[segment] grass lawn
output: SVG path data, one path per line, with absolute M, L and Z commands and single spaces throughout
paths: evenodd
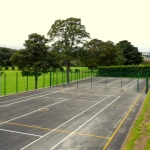
M 132 127 L 131 132 L 130 132 L 126 142 L 123 148 L 121 149 L 124 150 L 150 150 L 150 91 L 149 91 L 146 98 L 144 102 L 140 113 L 138 117 L 134 123 Z
M 6 95 L 10 94 L 17 93 L 30 90 L 34 90 L 35 84 L 34 77 L 28 76 L 30 77 L 22 77 L 21 72 L 22 71 L 10 70 L 3 70 L 4 73 L 0 77 L 0 95 Z M 40 88 L 49 87 L 51 83 L 51 86 L 56 86 L 54 85 L 62 84 L 66 82 L 66 75 L 65 70 L 63 73 L 59 71 L 57 71 L 51 73 L 51 79 L 50 76 L 50 72 L 46 74 L 44 74 L 38 77 L 38 88 Z M 89 69 L 86 67 L 80 67 L 76 68 L 71 67 L 70 77 L 70 81 L 75 81 L 73 80 L 82 79 L 91 76 L 91 70 L 87 70 Z M 80 72 L 76 73 L 75 70 L 76 69 L 80 69 Z M 93 75 L 96 74 L 96 70 L 93 74 Z

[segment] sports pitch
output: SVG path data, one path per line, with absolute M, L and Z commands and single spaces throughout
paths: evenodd
M 145 80 L 140 79 L 139 84 L 139 89 L 137 92 L 137 79 L 131 78 L 111 78 L 107 78 L 107 85 L 106 82 L 106 78 L 100 77 L 92 77 L 87 79 L 74 82 L 67 84 L 59 85 L 54 87 L 41 89 L 2 97 L 0 97 L 0 149 L 3 150 L 54 150 L 105 150 L 103 149 L 112 150 L 120 150 L 123 144 L 129 130 L 143 102 L 146 95 L 145 92 Z

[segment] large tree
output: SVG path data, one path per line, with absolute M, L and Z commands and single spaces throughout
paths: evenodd
M 91 67 L 100 65 L 98 63 L 99 55 L 100 55 L 103 42 L 103 41 L 97 39 L 93 39 L 83 45 L 83 50 L 84 48 L 83 54 L 80 58 L 81 62 L 86 66 Z
M 68 18 L 64 20 L 56 20 L 54 24 L 52 25 L 50 30 L 48 31 L 49 41 L 53 43 L 51 48 L 53 49 L 51 50 L 57 51 L 60 56 L 60 59 L 64 61 L 66 66 L 66 72 L 67 82 L 70 82 L 69 75 L 70 60 L 78 59 L 79 54 L 78 51 L 81 50 L 82 43 L 83 45 L 89 37 L 90 39 L 90 36 L 88 32 L 86 32 L 85 27 L 85 26 L 81 24 L 81 19 L 77 18 Z
M 122 53 L 122 56 L 125 58 L 124 65 L 137 65 L 141 63 L 142 63 L 143 59 L 142 57 L 142 53 L 140 52 L 138 52 L 138 48 L 134 46 L 129 42 L 127 40 L 123 40 L 116 44 L 116 48 L 118 52 Z
M 85 65 L 90 67 L 95 66 L 106 66 L 115 65 L 116 63 L 116 59 L 115 59 L 117 55 L 115 47 L 113 43 L 113 42 L 110 41 L 104 42 L 101 40 L 96 39 L 92 39 L 92 40 L 83 45 L 84 50 L 84 54 L 81 58 L 81 60 L 83 63 Z
M 35 33 L 28 35 L 28 40 L 25 40 L 24 44 L 25 48 L 26 49 L 19 50 L 14 53 L 11 58 L 11 61 L 16 65 L 17 65 L 22 72 L 22 75 L 25 76 L 34 76 L 35 78 L 35 89 L 37 89 L 38 77 L 39 76 L 43 73 L 49 72 L 50 66 L 54 66 L 57 64 L 53 61 L 54 57 L 55 56 L 51 56 L 53 55 L 48 52 L 49 48 L 46 44 L 48 43 L 48 39 L 47 39 L 43 36 L 36 33 Z

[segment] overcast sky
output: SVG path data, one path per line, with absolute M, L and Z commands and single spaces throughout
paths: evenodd
M 23 48 L 24 41 L 28 39 L 28 35 L 32 33 L 36 33 L 47 36 L 47 33 L 51 27 L 55 20 L 62 19 L 66 19 L 71 17 L 80 18 L 81 20 L 81 24 L 86 26 L 86 31 L 90 33 L 91 39 L 96 38 L 103 41 L 112 40 L 115 44 L 122 40 L 128 40 L 132 45 L 137 46 L 140 52 L 145 52 L 150 51 L 150 0 L 0 0 L 0 46 L 18 49 Z

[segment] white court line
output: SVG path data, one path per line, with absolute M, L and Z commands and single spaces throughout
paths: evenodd
M 80 101 L 93 102 L 99 102 L 97 101 L 93 101 L 80 99 L 76 99 L 72 98 L 73 99 L 66 99 L 70 101 L 70 100 L 73 101 Z M 54 98 L 56 99 L 65 99 L 63 98 Z M 52 98 L 54 97 L 43 97 L 46 98 Z
M 20 134 L 28 135 L 32 136 L 41 137 L 41 135 L 30 134 L 28 133 L 21 132 L 9 130 L 4 129 L 0 129 L 0 131 L 10 132 Z
M 91 84 L 91 81 L 89 81 L 85 83 L 77 83 L 81 86 L 83 86 L 85 84 Z M 105 79 L 98 80 L 98 78 L 96 81 L 92 81 L 92 83 L 95 82 L 105 80 Z
M 47 92 L 36 93 L 38 94 L 33 94 L 31 95 L 18 98 L 17 98 L 10 100 L 2 102 L 0 102 L 0 105 L 2 103 L 6 103 L 11 101 L 15 101 L 19 99 L 22 99 L 28 97 L 32 97 L 32 96 L 41 94 L 49 92 L 50 91 L 45 91 Z
M 135 80 L 137 79 L 133 80 L 133 81 L 129 83 L 122 87 L 124 88 L 129 85 L 133 82 L 137 81 Z
M 88 123 L 89 122 L 99 114 L 109 106 L 121 97 L 119 95 L 118 98 L 117 98 L 110 103 L 105 107 L 102 109 L 92 117 L 88 120 L 75 130 L 72 132 L 66 137 L 54 146 L 49 150 L 53 150 L 55 148 L 64 141 L 68 138 L 78 130 Z
M 0 124 L 1 125 L 11 121 L 14 120 L 18 119 L 31 114 L 36 112 L 40 110 L 38 109 L 36 110 L 35 110 L 31 112 L 25 114 L 14 118 L 3 122 L 1 123 Z M 63 102 L 68 100 L 66 99 L 64 100 L 63 100 L 59 102 L 49 105 L 48 105 L 44 107 L 39 108 L 42 109 L 58 104 Z
M 136 82 L 132 87 L 128 88 L 131 89 L 136 85 L 138 84 Z M 141 81 L 142 80 L 139 80 L 139 84 Z
M 107 85 L 110 84 L 115 83 L 113 82 L 118 82 L 118 79 L 120 81 L 118 78 L 117 80 L 107 83 Z M 100 81 L 102 80 L 95 80 L 97 81 L 92 81 L 92 83 L 95 82 Z M 101 84 L 103 83 L 98 83 L 96 84 L 104 85 L 106 83 Z M 87 82 L 89 83 L 83 83 L 86 84 L 91 84 L 91 82 Z M 79 84 L 77 85 L 82 86 L 84 85 L 79 83 Z M 105 79 L 104 78 L 104 80 L 105 80 Z
M 51 95 L 49 94 L 57 93 L 59 91 L 55 91 L 55 92 L 42 95 L 35 97 L 30 98 L 25 100 L 19 101 L 12 103 L 11 103 L 4 105 L 0 106 L 0 107 L 4 107 L 18 103 L 25 102 L 23 101 L 28 101 L 32 99 L 39 98 L 37 97 L 42 97 L 46 95 Z
M 76 99 L 72 98 L 73 99 L 66 99 L 70 101 L 70 100 L 73 101 L 79 101 L 80 103 L 80 101 L 93 102 L 99 102 L 97 101 L 93 101 L 80 99 Z M 49 97 L 43 97 L 45 98 L 49 98 L 52 99 L 50 98 L 59 99 L 64 99 L 66 98 L 61 98 Z
M 90 109 L 97 105 L 101 102 L 105 100 L 109 97 L 111 96 L 108 96 L 106 97 L 97 103 L 91 106 L 77 115 L 65 122 L 59 126 L 49 132 L 38 139 L 34 141 L 22 148 L 19 150 L 22 150 L 36 142 L 49 134 L 61 127 L 71 121 L 79 116 Z
M 82 95 L 86 94 L 87 95 L 94 95 L 105 96 L 109 96 L 105 94 L 105 95 L 100 94 L 96 93 L 85 93 L 73 92 L 67 92 L 69 91 L 65 92 L 65 91 L 62 93 L 75 93 L 76 95 L 76 93 L 80 95 L 81 94 Z
M 117 80 L 107 83 L 107 85 L 110 84 L 115 83 L 113 82 L 118 82 L 119 81 L 120 83 L 120 79 L 117 79 Z

